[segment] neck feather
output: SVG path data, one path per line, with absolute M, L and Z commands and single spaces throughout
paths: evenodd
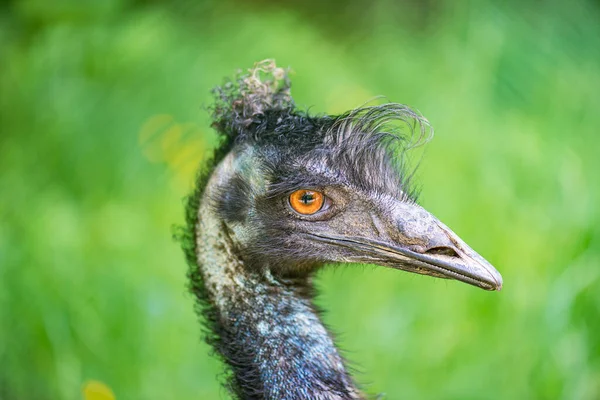
M 291 281 L 276 279 L 268 272 L 249 272 L 237 255 L 235 241 L 226 224 L 215 215 L 207 201 L 203 201 L 199 210 L 199 222 L 197 228 L 197 259 L 202 279 L 205 301 L 204 315 L 210 315 L 209 328 L 213 331 L 209 336 L 209 341 L 231 369 L 230 390 L 241 399 L 361 399 L 360 395 L 346 371 L 343 362 L 334 345 L 332 338 L 320 320 L 311 301 L 311 283 L 308 277 Z

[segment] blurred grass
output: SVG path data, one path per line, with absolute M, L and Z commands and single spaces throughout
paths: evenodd
M 236 69 L 268 57 L 295 69 L 293 92 L 297 102 L 319 112 L 341 112 L 380 94 L 421 109 L 436 129 L 436 137 L 427 147 L 419 174 L 423 189 L 422 203 L 502 271 L 506 288 L 494 295 L 464 285 L 369 267 L 328 270 L 321 273 L 319 303 L 328 310 L 325 320 L 339 335 L 339 343 L 359 370 L 358 379 L 372 393 L 386 392 L 389 399 L 600 399 L 600 219 L 599 210 L 600 43 L 599 4 L 589 1 L 555 2 L 382 2 L 365 7 L 357 2 L 320 4 L 314 1 L 290 6 L 264 0 L 250 2 L 68 1 L 23 0 L 1 4 L 0 34 L 0 399 L 81 399 L 81 386 L 90 379 L 106 383 L 119 399 L 226 398 L 215 377 L 222 370 L 201 341 L 189 294 L 185 290 L 185 264 L 180 250 L 170 237 L 170 225 L 182 221 L 182 197 L 188 192 L 196 165 L 215 141 L 202 105 L 210 102 L 209 90 Z

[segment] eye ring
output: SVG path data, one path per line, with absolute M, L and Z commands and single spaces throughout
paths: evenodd
M 302 215 L 313 215 L 320 211 L 325 203 L 325 195 L 321 192 L 309 189 L 301 189 L 295 191 L 289 195 L 288 201 L 291 208 L 296 212 Z

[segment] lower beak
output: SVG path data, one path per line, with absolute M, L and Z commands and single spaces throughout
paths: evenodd
M 499 272 L 486 260 L 464 244 L 450 247 L 437 246 L 427 250 L 420 249 L 420 246 L 401 247 L 393 244 L 360 238 L 323 236 L 313 235 L 318 236 L 319 240 L 342 246 L 351 248 L 366 257 L 362 261 L 381 265 L 410 272 L 442 278 L 457 280 L 487 290 L 502 290 L 502 278 Z M 361 260 L 360 256 L 356 259 Z
M 394 268 L 416 273 L 457 280 L 488 290 L 502 290 L 502 278 L 500 274 L 492 265 L 466 245 L 456 245 L 445 247 L 437 246 L 427 250 L 417 250 L 382 244 L 373 245 L 382 255 L 386 255 L 388 265 Z

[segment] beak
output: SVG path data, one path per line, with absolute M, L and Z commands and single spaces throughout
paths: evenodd
M 499 272 L 488 262 L 471 248 L 452 231 L 425 209 L 415 204 L 397 203 L 386 220 L 376 224 L 380 226 L 377 240 L 364 237 L 342 237 L 320 236 L 320 240 L 352 249 L 365 262 L 382 265 L 410 272 L 461 281 L 486 290 L 500 290 L 502 286 L 502 278 Z M 373 215 L 373 220 L 378 219 Z
M 500 290 L 502 286 L 502 278 L 499 272 L 486 260 L 472 249 L 456 234 L 425 209 L 415 204 L 397 203 L 391 214 L 391 225 L 397 227 L 397 234 L 389 233 L 391 239 L 377 245 L 373 244 L 382 254 L 386 254 L 393 267 L 412 272 L 458 280 L 488 290 Z

